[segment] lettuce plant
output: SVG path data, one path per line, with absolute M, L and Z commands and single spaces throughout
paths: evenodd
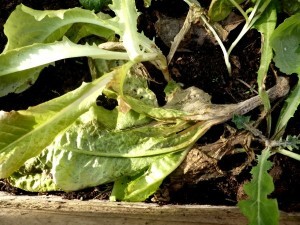
M 12 14 L 5 25 L 5 32 L 9 41 L 0 57 L 1 63 L 0 68 L 1 96 L 13 92 L 18 93 L 28 88 L 26 80 L 35 81 L 43 68 L 60 59 L 82 56 L 92 58 L 96 68 L 101 63 L 107 67 L 107 72 L 96 74 L 94 80 L 64 95 L 26 110 L 8 112 L 0 111 L 0 178 L 7 178 L 14 186 L 30 191 L 77 190 L 113 181 L 114 185 L 111 200 L 142 201 L 155 192 L 165 177 L 173 171 L 182 161 L 191 147 L 211 126 L 229 120 L 234 113 L 244 114 L 261 103 L 257 97 L 238 104 L 214 106 L 210 101 L 210 96 L 197 88 L 182 89 L 171 81 L 167 89 L 167 104 L 163 107 L 159 107 L 154 93 L 147 87 L 147 75 L 140 63 L 146 61 L 153 63 L 168 78 L 166 59 L 154 43 L 136 30 L 138 13 L 133 0 L 121 1 L 114 0 L 110 6 L 116 16 L 112 18 L 105 15 L 78 8 L 54 11 L 37 11 L 20 4 Z M 118 101 L 118 106 L 111 111 L 97 106 L 95 100 L 102 92 Z M 98 36 L 100 40 L 106 40 L 101 44 L 79 44 L 81 39 L 92 34 Z M 280 85 L 270 89 L 269 94 L 276 98 L 287 94 L 277 90 Z M 118 60 L 122 66 L 111 68 L 107 60 Z M 120 40 L 116 41 L 115 34 L 119 34 Z
M 226 15 L 234 6 L 244 15 L 246 22 L 241 34 L 226 53 L 228 58 L 232 49 L 249 28 L 255 27 L 263 34 L 266 41 L 263 46 L 261 65 L 258 75 L 260 94 L 262 101 L 257 97 L 238 104 L 224 105 L 212 105 L 207 94 L 196 88 L 183 89 L 170 81 L 166 90 L 167 104 L 163 107 L 159 107 L 154 93 L 147 87 L 147 75 L 141 62 L 149 61 L 157 67 L 168 81 L 167 60 L 152 40 L 137 31 L 136 27 L 138 15 L 134 0 L 113 0 L 109 7 L 115 12 L 115 18 L 80 8 L 53 11 L 49 10 L 41 11 L 31 9 L 23 5 L 19 5 L 9 18 L 3 29 L 9 41 L 0 57 L 0 97 L 12 92 L 19 93 L 27 89 L 30 83 L 34 83 L 42 69 L 60 59 L 84 56 L 89 57 L 99 69 L 99 64 L 107 66 L 107 71 L 96 75 L 91 83 L 85 83 L 77 89 L 57 98 L 25 110 L 6 112 L 0 110 L 0 178 L 7 178 L 14 186 L 30 191 L 53 191 L 58 190 L 73 191 L 110 182 L 115 182 L 110 200 L 143 201 L 156 191 L 164 178 L 177 168 L 195 142 L 212 126 L 230 119 L 235 114 L 243 114 L 264 102 L 266 110 L 270 109 L 269 94 L 273 98 L 284 96 L 288 91 L 288 85 L 278 85 L 268 91 L 264 91 L 263 82 L 267 68 L 273 56 L 270 42 L 276 54 L 274 61 L 283 72 L 300 74 L 298 61 L 299 45 L 299 14 L 292 17 L 274 31 L 276 16 L 274 5 L 267 1 L 255 1 L 252 9 L 246 12 L 238 5 L 243 2 L 231 0 L 229 5 L 223 1 L 213 1 L 209 13 L 212 18 Z M 274 188 L 271 177 L 266 173 L 272 164 L 267 160 L 274 150 L 272 145 L 267 147 L 258 158 L 258 166 L 252 170 L 253 180 L 245 189 L 250 199 L 240 203 L 241 209 L 254 224 L 261 224 L 265 221 L 275 224 L 278 217 L 277 202 L 266 198 Z M 299 84 L 287 100 L 287 105 L 283 110 L 275 131 L 282 131 L 299 104 Z M 118 106 L 111 111 L 96 105 L 95 100 L 102 93 L 118 101 Z M 90 35 L 98 36 L 101 43 L 79 44 Z M 287 151 L 296 145 L 283 145 L 276 151 L 288 155 Z M 198 10 L 199 15 L 210 29 L 214 31 L 204 15 L 204 11 Z M 112 59 L 121 62 L 121 66 L 111 68 L 109 63 Z M 185 0 L 192 7 L 200 7 L 195 0 Z M 291 65 L 287 64 L 293 59 L 298 59 Z M 87 4 L 98 1 L 81 1 Z M 270 212 L 277 216 L 269 218 Z M 218 10 L 223 15 L 214 15 Z M 291 53 L 295 58 L 287 59 Z M 274 136 L 273 140 L 279 140 L 279 136 Z M 151 0 L 144 3 L 149 5 Z
M 136 31 L 136 22 L 138 15 L 133 1 L 116 1 L 111 6 L 114 10 L 117 16 L 113 18 L 103 19 L 91 11 L 78 8 L 63 10 L 51 11 L 53 10 L 43 11 L 33 10 L 23 5 L 19 5 L 16 9 L 10 16 L 4 27 L 4 31 L 8 39 L 8 43 L 0 57 L 1 62 L 0 75 L 0 97 L 12 92 L 18 93 L 28 88 L 30 83 L 34 83 L 42 69 L 54 62 L 61 59 L 81 56 L 85 56 L 93 58 L 112 59 L 120 59 L 131 60 L 136 62 L 151 61 L 166 74 L 166 63 L 164 57 L 158 48 L 154 45 L 152 41 Z M 95 44 L 91 45 L 86 44 L 84 45 L 77 44 L 82 38 L 92 34 L 96 35 L 107 40 L 115 34 L 121 35 L 123 45 L 127 52 L 108 51 L 100 48 Z
M 93 77 L 99 77 L 64 95 L 26 110 L 6 112 L 0 111 L 0 178 L 7 178 L 14 186 L 30 191 L 76 190 L 109 182 L 115 182 L 111 199 L 134 201 L 143 201 L 158 188 L 164 178 L 178 166 L 194 143 L 212 126 L 231 117 L 225 116 L 209 120 L 197 121 L 186 118 L 195 116 L 196 110 L 189 111 L 183 110 L 187 105 L 179 99 L 164 108 L 158 107 L 155 96 L 147 87 L 147 79 L 143 73 L 145 69 L 139 64 L 147 60 L 157 66 L 168 80 L 166 59 L 154 43 L 142 34 L 137 32 L 136 26 L 138 14 L 133 1 L 115 1 L 110 6 L 116 16 L 112 18 L 86 10 L 78 8 L 54 11 L 50 10 L 40 11 L 31 9 L 23 5 L 19 5 L 9 18 L 4 27 L 8 42 L 0 58 L 1 63 L 0 67 L 1 97 L 12 92 L 18 93 L 28 88 L 28 80 L 34 83 L 42 69 L 60 59 L 82 56 L 91 57 L 97 65 L 98 60 L 118 60 L 125 63 L 121 66 L 112 68 L 107 72 Z M 119 106 L 110 111 L 96 105 L 96 99 L 102 92 L 118 100 Z M 190 105 L 195 101 L 193 91 L 181 94 L 181 89 L 176 85 L 171 89 L 170 96 L 184 96 L 190 100 Z M 107 40 L 102 44 L 79 44 L 79 40 L 92 34 L 98 36 L 100 40 Z M 116 41 L 115 34 L 119 34 L 120 42 Z M 207 98 L 205 104 L 210 105 Z
M 1 97 L 12 92 L 18 93 L 28 88 L 30 82 L 34 83 L 42 69 L 60 59 L 82 56 L 86 56 L 94 59 L 113 60 L 124 60 L 128 62 L 122 66 L 114 69 L 90 83 L 84 84 L 79 88 L 60 97 L 25 110 L 7 112 L 1 111 L 0 116 L 0 178 L 10 177 L 11 182 L 18 186 L 31 191 L 58 189 L 74 190 L 79 187 L 70 188 L 71 184 L 67 189 L 64 185 L 53 185 L 52 179 L 47 179 L 50 175 L 46 173 L 47 169 L 33 172 L 29 168 L 39 168 L 38 164 L 48 165 L 45 161 L 39 160 L 39 156 L 48 162 L 51 157 L 46 151 L 58 135 L 67 134 L 68 127 L 75 123 L 92 108 L 96 106 L 95 100 L 108 84 L 118 83 L 116 77 L 124 77 L 133 65 L 146 61 L 150 61 L 162 70 L 163 74 L 168 78 L 167 67 L 165 58 L 153 42 L 142 34 L 137 32 L 136 23 L 138 15 L 134 0 L 128 1 L 114 1 L 110 6 L 117 16 L 112 18 L 79 8 L 55 11 L 51 10 L 41 11 L 31 9 L 23 5 L 19 5 L 9 18 L 4 27 L 4 31 L 8 39 L 7 45 L 0 56 L 1 65 L 0 69 Z M 121 42 L 109 42 L 113 45 L 121 43 L 123 48 L 119 51 L 103 49 L 95 44 L 78 44 L 81 39 L 90 35 L 96 35 L 100 40 L 115 41 L 115 33 L 121 37 Z M 146 170 L 148 164 L 143 164 L 134 171 Z M 183 145 L 181 150 L 185 149 L 187 145 Z M 52 174 L 58 174 L 53 169 Z M 118 89 L 123 89 L 122 84 Z M 91 185 L 87 182 L 86 186 Z

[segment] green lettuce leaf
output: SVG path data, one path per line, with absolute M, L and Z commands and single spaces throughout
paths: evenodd
M 41 71 L 45 66 L 45 65 L 41 66 L 40 66 L 20 72 L 10 73 L 9 76 L 0 76 L 0 97 L 2 97 L 10 93 L 20 93 L 24 91 L 34 84 L 38 77 Z M 1 54 L 0 57 L 1 59 Z
M 94 104 L 97 97 L 102 91 L 106 84 L 111 81 L 114 73 L 110 73 L 91 83 L 84 84 L 79 88 L 60 97 L 30 108 L 26 110 L 14 111 L 8 112 L 0 111 L 0 178 L 4 178 L 9 176 L 23 165 L 27 160 L 40 154 L 42 150 L 50 144 L 57 135 L 71 124 L 82 114 L 88 110 Z
M 0 76 L 0 96 L 4 96 L 10 93 L 19 93 L 27 89 L 35 82 L 43 68 L 49 65 L 50 62 L 44 47 L 47 46 L 53 57 L 54 48 L 58 51 L 56 42 L 52 51 L 49 43 L 59 40 L 65 35 L 69 36 L 71 40 L 77 42 L 82 38 L 91 34 L 95 34 L 102 38 L 108 39 L 115 33 L 110 29 L 105 28 L 105 22 L 91 11 L 77 8 L 65 10 L 59 10 L 55 11 L 51 10 L 40 11 L 31 9 L 23 5 L 18 5 L 10 16 L 4 26 L 4 32 L 9 39 L 3 52 L 8 54 L 0 57 L 3 64 L 0 65 L 0 70 L 2 73 L 8 70 L 7 65 L 10 61 L 9 57 L 15 58 L 10 62 L 11 68 L 17 68 L 21 61 L 26 61 L 28 65 L 34 65 L 42 59 L 48 59 L 49 62 L 32 69 L 18 72 L 18 70 L 14 69 L 16 72 L 11 73 L 8 77 Z M 66 50 L 60 48 L 59 52 L 66 52 Z M 32 54 L 38 56 L 38 58 L 31 58 Z M 80 54 L 85 56 L 84 53 Z M 47 43 L 48 45 L 42 45 Z M 39 51 L 39 45 L 41 48 Z
M 33 192 L 43 192 L 56 191 L 61 190 L 56 184 L 53 179 L 52 170 L 54 160 L 53 155 L 55 152 L 53 145 L 50 144 L 47 148 L 43 150 L 41 154 L 26 161 L 24 165 L 17 171 L 12 174 L 9 178 L 9 183 L 15 187 L 28 191 Z M 149 118 L 141 116 L 143 115 L 137 116 L 134 111 L 130 111 L 126 114 L 119 112 L 119 114 L 117 109 L 115 109 L 113 111 L 105 109 L 102 107 L 92 106 L 89 111 L 80 116 L 80 117 L 75 124 L 70 126 L 78 127 L 78 124 L 88 126 L 96 126 L 97 123 L 97 129 L 102 130 L 118 130 L 127 128 L 134 125 L 139 126 L 148 123 L 153 120 Z
M 6 46 L 4 52 L 37 43 L 50 43 L 62 38 L 73 24 L 78 23 L 84 23 L 97 25 L 99 30 L 104 34 L 104 37 L 117 27 L 113 27 L 106 21 L 101 19 L 94 13 L 92 11 L 79 8 L 75 8 L 63 10 L 35 10 L 21 4 L 13 11 L 4 26 L 4 32 L 7 37 L 8 41 Z
M 71 191 L 99 185 L 104 183 L 116 181 L 116 189 L 120 185 L 119 181 L 123 179 L 130 181 L 130 187 L 126 191 L 127 187 L 115 197 L 120 200 L 133 201 L 143 200 L 155 191 L 164 178 L 176 168 L 184 158 L 187 151 L 204 132 L 198 132 L 203 129 L 201 124 L 195 126 L 191 129 L 185 130 L 187 127 L 180 124 L 154 122 L 152 119 L 141 116 L 136 120 L 137 116 L 135 112 L 129 111 L 121 117 L 117 116 L 113 116 L 107 121 L 108 116 L 112 114 L 109 110 L 94 106 L 88 112 L 84 114 L 64 132 L 57 136 L 54 142 L 45 149 L 42 154 L 35 158 L 28 160 L 22 168 L 13 174 L 10 178 L 11 183 L 15 186 L 30 191 L 47 191 L 60 190 Z M 128 122 L 122 121 L 137 121 L 128 128 Z M 122 197 L 119 195 L 125 191 L 127 193 Z M 122 130 L 118 128 L 125 125 Z M 113 110 L 113 115 L 117 112 Z
M 132 109 L 125 111 L 119 105 L 113 110 L 108 110 L 98 106 L 92 106 L 89 111 L 83 114 L 73 123 L 56 137 L 54 141 L 46 147 L 42 154 L 33 159 L 29 159 L 21 169 L 13 174 L 10 178 L 11 183 L 20 188 L 32 191 L 62 190 L 69 191 L 77 190 L 110 182 L 115 182 L 112 199 L 131 201 L 142 201 L 155 192 L 165 177 L 173 171 L 183 160 L 187 152 L 199 138 L 215 123 L 210 121 L 206 122 L 195 123 L 178 120 L 173 120 L 166 122 L 156 121 L 145 114 L 136 112 Z M 157 108 L 155 96 L 148 88 L 142 89 L 147 85 L 145 77 L 130 73 L 125 80 L 126 84 L 118 83 L 121 76 L 115 76 L 111 84 L 117 82 L 116 86 L 122 85 L 123 93 L 131 94 L 150 107 Z M 126 183 L 120 182 L 126 179 Z
M 26 161 L 24 165 L 17 171 L 12 174 L 8 179 L 11 185 L 20 189 L 32 192 L 43 192 L 56 191 L 60 191 L 60 190 L 55 183 L 52 176 L 51 172 L 52 164 L 53 159 L 51 153 L 47 149 L 42 151 L 42 152 L 38 157 L 34 157 Z
M 156 161 L 167 157 L 171 157 L 170 153 L 181 151 L 192 146 L 199 137 L 199 131 L 201 126 L 196 126 L 189 130 L 178 134 L 184 127 L 181 123 L 175 124 L 164 124 L 151 122 L 139 127 L 133 127 L 122 130 L 112 129 L 111 131 L 96 119 L 88 122 L 84 122 L 78 121 L 74 124 L 64 133 L 58 136 L 53 143 L 48 148 L 52 151 L 54 151 L 53 166 L 52 170 L 53 178 L 58 187 L 67 191 L 77 190 L 98 185 L 117 180 L 125 176 L 133 177 L 142 172 L 148 170 Z M 171 168 L 175 169 L 175 164 L 179 165 L 176 156 L 173 163 L 169 162 L 170 166 L 164 170 L 171 172 Z M 134 114 L 129 114 L 126 118 L 134 116 Z M 90 118 L 99 118 L 101 114 Z M 161 172 L 165 175 L 161 180 L 169 174 Z
M 106 59 L 110 59 L 142 61 L 149 61 L 154 60 L 153 63 L 164 72 L 164 76 L 168 77 L 166 59 L 152 41 L 142 34 L 137 32 L 137 21 L 138 14 L 136 10 L 134 0 L 128 1 L 113 1 L 112 8 L 116 12 L 116 17 L 112 18 L 108 16 L 98 15 L 91 11 L 77 8 L 62 10 L 34 10 L 23 5 L 17 6 L 16 10 L 11 14 L 4 27 L 4 31 L 8 41 L 3 52 L 0 57 L 0 61 L 3 62 L 0 66 L 0 97 L 12 92 L 18 93 L 25 90 L 33 84 L 36 80 L 40 71 L 54 61 L 66 58 L 83 56 Z M 98 36 L 97 43 L 109 39 L 113 39 L 115 33 L 119 34 L 128 53 L 98 49 L 96 45 L 77 45 L 65 39 L 69 37 L 75 43 L 87 36 L 92 34 Z M 5 75 L 10 75 L 12 79 L 5 77 L 1 77 Z M 144 51 L 140 51 L 143 47 Z
M 113 131 L 101 130 L 97 125 L 87 124 L 76 124 L 65 133 L 56 139 L 52 147 L 55 152 L 52 173 L 56 184 L 65 191 L 77 190 L 113 181 L 125 175 L 133 175 L 144 169 L 155 160 L 159 156 L 147 157 L 143 158 L 143 154 L 160 142 L 162 138 L 152 137 L 148 134 L 142 131 Z M 139 156 L 139 158 L 134 156 Z
M 278 224 L 279 220 L 279 212 L 277 202 L 275 199 L 269 199 L 268 197 L 274 190 L 274 186 L 272 177 L 268 174 L 268 170 L 272 167 L 272 163 L 267 159 L 271 156 L 270 149 L 264 149 L 259 157 L 258 155 L 258 163 L 251 171 L 253 177 L 250 183 L 245 184 L 244 187 L 245 192 L 250 198 L 246 200 L 239 201 L 238 205 L 243 214 L 248 218 L 250 225 L 261 225 L 270 224 L 274 225 Z
M 127 53 L 117 52 L 112 53 L 111 51 L 101 49 L 94 45 L 85 44 L 85 45 L 74 44 L 65 37 L 62 41 L 46 44 L 39 43 L 13 50 L 8 51 L 0 55 L 0 61 L 2 62 L 0 66 L 0 96 L 8 95 L 6 94 L 13 92 L 19 93 L 32 85 L 37 78 L 40 72 L 43 68 L 56 61 L 62 59 L 74 57 L 87 56 L 96 58 L 100 57 L 104 59 L 128 59 Z M 56 53 L 60 51 L 60 55 Z
M 135 1 L 133 0 L 128 0 L 124 1 L 113 1 L 113 4 L 110 5 L 110 7 L 116 14 L 118 18 L 120 27 L 120 30 L 122 30 L 122 35 L 121 33 L 122 40 L 131 60 L 134 61 L 139 61 L 140 58 L 142 53 L 140 45 L 141 41 L 139 37 L 139 35 L 137 31 L 137 25 L 138 13 L 135 6 Z
M 191 146 L 186 149 L 186 150 L 179 152 L 168 154 L 163 157 L 158 159 L 151 164 L 148 169 L 137 175 L 138 176 L 123 177 L 117 180 L 114 184 L 113 190 L 111 195 L 110 200 L 119 200 L 135 202 L 143 201 L 151 195 L 157 191 L 163 180 L 172 172 L 178 167 L 185 158 Z
M 66 38 L 61 41 L 57 41 L 53 43 L 46 44 L 38 43 L 18 49 L 11 50 L 4 53 L 0 55 L 0 61 L 2 62 L 0 68 L 0 77 L 8 74 L 26 70 L 41 66 L 49 65 L 51 63 L 66 58 L 86 56 L 97 58 L 110 59 L 128 59 L 128 55 L 124 52 L 113 52 L 106 50 L 101 49 L 94 45 L 89 45 L 87 44 L 83 45 L 75 44 Z M 57 54 L 58 51 L 61 54 Z

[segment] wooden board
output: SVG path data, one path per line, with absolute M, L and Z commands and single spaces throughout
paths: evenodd
M 53 225 L 100 225 L 142 225 L 187 225 L 196 224 L 203 225 L 214 225 L 218 224 L 229 225 L 236 225 L 247 224 L 246 219 L 240 213 L 237 207 L 194 205 L 170 205 L 160 206 L 156 204 L 112 202 L 93 200 L 86 201 L 74 200 L 66 200 L 56 196 L 15 196 L 0 192 L 0 224 L 7 225 Z M 280 224 L 285 225 L 300 225 L 300 213 L 287 213 L 281 212 L 281 220 Z

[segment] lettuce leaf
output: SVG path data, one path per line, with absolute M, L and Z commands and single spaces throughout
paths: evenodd
M 140 41 L 139 36 L 137 30 L 137 24 L 138 14 L 135 5 L 135 1 L 133 0 L 129 0 L 125 1 L 113 1 L 113 4 L 110 5 L 110 8 L 115 12 L 117 16 L 119 21 L 120 28 L 122 31 L 122 35 L 121 33 L 122 40 L 131 60 L 137 62 L 141 57 L 142 52 L 141 49 L 140 45 L 141 39 Z
M 57 135 L 52 143 L 45 147 L 41 154 L 26 161 L 24 166 L 10 176 L 10 182 L 17 187 L 30 191 L 47 191 L 60 190 L 71 191 L 99 185 L 104 183 L 115 182 L 112 199 L 131 201 L 143 201 L 157 189 L 165 177 L 171 173 L 181 163 L 191 146 L 216 122 L 212 121 L 204 122 L 189 122 L 179 119 L 162 122 L 155 120 L 143 113 L 136 112 L 133 107 L 125 111 L 120 105 L 111 111 L 98 106 L 92 106 L 89 111 L 81 115 L 78 119 Z M 132 69 L 122 84 L 119 79 L 126 73 L 114 77 L 109 86 L 123 91 L 123 94 L 131 95 L 137 98 L 144 104 L 155 109 L 157 105 L 154 93 L 147 88 L 147 81 L 144 77 L 132 72 Z M 130 64 L 125 64 L 124 67 L 128 69 Z
M 69 129 L 63 134 L 57 137 L 55 141 L 50 147 L 54 152 L 54 157 L 52 171 L 54 181 L 60 188 L 67 191 L 76 190 L 99 185 L 105 183 L 114 181 L 124 176 L 133 176 L 145 170 L 157 160 L 164 157 L 168 157 L 168 153 L 179 151 L 186 145 L 192 144 L 184 134 L 182 138 L 175 139 L 174 133 L 168 135 L 164 135 L 164 127 L 158 127 L 147 125 L 141 127 L 117 131 L 104 129 L 99 126 L 95 120 L 93 122 L 81 124 L 77 123 Z M 177 127 L 173 125 L 173 132 L 179 131 Z M 195 133 L 191 132 L 189 138 Z
M 135 2 L 132 0 L 128 1 L 113 1 L 111 7 L 117 15 L 113 18 L 100 14 L 98 15 L 91 11 L 79 8 L 68 9 L 64 10 L 35 10 L 22 5 L 17 6 L 16 10 L 9 17 L 4 27 L 4 31 L 8 41 L 3 52 L 0 56 L 0 61 L 4 63 L 0 65 L 0 97 L 12 92 L 20 93 L 32 85 L 36 80 L 41 70 L 50 64 L 58 60 L 66 58 L 83 56 L 106 59 L 131 60 L 136 62 L 147 61 L 152 61 L 158 68 L 162 70 L 166 78 L 168 78 L 166 59 L 154 43 L 142 34 L 137 32 L 137 21 L 138 13 L 135 7 Z M 92 34 L 98 36 L 97 43 L 104 40 L 113 39 L 115 33 L 120 36 L 127 53 L 114 51 L 102 50 L 95 45 L 76 45 L 82 38 Z M 71 41 L 67 41 L 68 36 Z
M 158 159 L 151 164 L 148 169 L 137 175 L 138 176 L 123 177 L 117 180 L 114 184 L 113 190 L 111 195 L 110 200 L 119 200 L 135 202 L 143 201 L 149 197 L 149 196 L 157 191 L 162 182 L 165 178 L 167 176 L 177 168 L 185 158 L 188 152 L 189 148 L 186 148 L 186 150 L 174 153 L 169 154 L 164 157 Z
M 75 8 L 62 10 L 35 10 L 21 4 L 12 12 L 4 26 L 4 32 L 8 40 L 4 52 L 22 47 L 31 45 L 35 43 L 50 43 L 61 39 L 71 27 L 73 24 L 80 23 L 94 24 L 98 26 L 98 31 L 100 31 L 104 38 L 111 34 L 116 27 L 111 26 L 108 22 L 99 18 L 96 14 L 89 10 L 79 8 Z
M 181 162 L 185 157 L 189 148 L 192 146 L 199 136 L 199 128 L 201 131 L 201 126 L 196 126 L 177 135 L 184 128 L 181 123 L 175 124 L 157 124 L 151 119 L 146 119 L 137 120 L 135 125 L 145 124 L 139 127 L 133 126 L 124 130 L 118 130 L 119 123 L 123 124 L 123 120 L 116 120 L 117 117 L 111 117 L 110 121 L 105 120 L 108 117 L 102 114 L 110 115 L 112 111 L 106 110 L 101 107 L 94 106 L 73 123 L 67 130 L 56 137 L 54 142 L 47 147 L 40 155 L 27 161 L 23 167 L 12 175 L 9 179 L 11 183 L 15 186 L 28 191 L 46 191 L 63 190 L 68 191 L 77 190 L 110 182 L 115 182 L 112 199 L 130 201 L 140 201 L 144 200 L 156 190 L 166 176 L 172 172 Z M 124 117 L 130 121 L 137 116 L 129 110 Z M 123 180 L 127 180 L 126 184 L 120 181 Z
M 90 107 L 94 104 L 97 97 L 102 91 L 106 84 L 112 80 L 115 71 L 98 79 L 91 83 L 86 84 L 86 83 L 77 89 L 62 96 L 26 110 L 14 111 L 8 112 L 0 111 L 0 178 L 4 178 L 9 176 L 18 169 L 29 159 L 40 154 L 44 148 L 48 146 L 59 133 L 65 129 L 77 119 L 80 115 L 89 110 Z M 122 71 L 121 67 L 118 71 Z
M 113 52 L 101 49 L 94 45 L 89 45 L 87 44 L 83 45 L 75 44 L 66 38 L 63 38 L 63 40 L 48 44 L 38 43 L 28 46 L 8 51 L 0 55 L 0 59 L 1 63 L 0 68 L 0 97 L 12 92 L 19 93 L 25 90 L 33 84 L 37 78 L 40 72 L 43 68 L 56 61 L 62 59 L 74 57 L 87 56 L 94 58 L 100 57 L 107 60 L 114 59 L 129 59 L 127 53 L 123 52 Z M 56 53 L 60 51 L 60 55 Z
M 49 65 L 51 63 L 58 60 L 63 59 L 74 57 L 87 56 L 94 58 L 113 59 L 128 59 L 127 53 L 117 52 L 113 53 L 107 50 L 100 49 L 95 45 L 83 45 L 75 44 L 70 41 L 65 37 L 62 41 L 58 41 L 54 43 L 47 44 L 43 44 L 39 43 L 24 47 L 19 49 L 15 49 L 4 53 L 0 55 L 1 66 L 0 69 L 0 76 L 6 75 L 12 73 L 23 71 L 41 66 Z M 61 54 L 57 54 L 58 51 Z
M 4 32 L 7 37 L 8 41 L 3 52 L 0 57 L 1 62 L 0 69 L 2 73 L 0 79 L 0 97 L 12 93 L 19 93 L 30 87 L 37 79 L 41 70 L 54 61 L 49 59 L 48 53 L 50 50 L 51 56 L 58 55 L 53 59 L 58 60 L 61 58 L 57 52 L 66 52 L 71 47 L 66 42 L 59 47 L 67 49 L 57 49 L 58 42 L 53 44 L 53 50 L 51 43 L 61 39 L 66 35 L 70 37 L 73 41 L 77 42 L 82 38 L 91 34 L 95 34 L 102 38 L 107 39 L 114 35 L 114 31 L 105 27 L 105 22 L 91 11 L 78 8 L 63 10 L 48 10 L 42 11 L 38 10 L 34 10 L 23 5 L 19 5 L 11 14 L 4 26 Z M 28 69 L 20 71 L 16 69 L 22 63 L 26 62 Z M 38 63 L 42 59 L 49 61 L 46 63 Z M 80 25 L 80 31 L 74 32 Z M 40 65 L 32 69 L 32 66 L 36 64 Z M 85 56 L 86 52 L 79 54 Z M 47 45 L 48 51 L 44 51 Z M 16 72 L 8 72 L 13 69 Z M 15 60 L 10 60 L 11 56 Z M 60 50 L 55 53 L 54 50 Z M 33 55 L 38 57 L 32 58 Z M 77 57 L 75 56 L 68 55 L 72 57 Z M 7 77 L 2 75 L 9 75 Z M 9 65 L 11 68 L 6 67 Z
M 8 179 L 8 180 L 12 186 L 17 187 L 24 190 L 32 192 L 42 192 L 57 191 L 61 191 L 54 181 L 51 172 L 53 156 L 47 150 L 43 150 L 41 154 L 37 157 L 34 157 L 26 161 L 24 165 L 17 171 L 12 174 Z

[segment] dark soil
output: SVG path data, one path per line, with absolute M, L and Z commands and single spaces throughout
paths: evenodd
M 252 29 L 242 40 L 232 53 L 233 67 L 233 75 L 229 78 L 220 48 L 208 42 L 201 46 L 193 45 L 190 51 L 177 52 L 169 66 L 169 70 L 174 80 L 183 84 L 184 87 L 197 86 L 211 95 L 213 103 L 236 103 L 256 95 L 249 87 L 256 89 L 256 73 L 259 66 L 260 50 L 260 34 Z M 90 76 L 86 58 L 77 58 L 57 62 L 55 67 L 51 66 L 45 69 L 32 87 L 20 94 L 13 94 L 0 98 L 0 110 L 15 110 L 27 108 L 56 97 L 76 88 L 84 81 L 89 82 Z M 149 200 L 153 199 L 159 202 L 175 204 L 200 204 L 223 205 L 236 205 L 237 201 L 244 197 L 241 186 L 251 178 L 250 171 L 251 167 L 247 166 L 239 175 L 229 175 L 225 177 L 202 181 L 197 184 L 186 184 L 179 190 L 170 187 L 171 183 L 168 178 L 164 183 L 161 190 L 170 189 L 163 200 L 164 193 L 158 194 Z M 295 160 L 277 154 L 273 159 L 274 166 L 271 172 L 275 182 L 275 190 L 271 197 L 277 197 L 280 209 L 287 211 L 300 211 L 300 196 L 298 192 L 300 188 L 300 164 Z M 169 49 L 156 33 L 154 24 L 157 20 L 157 12 L 175 18 L 187 15 L 188 6 L 182 1 L 174 0 L 156 0 L 149 9 L 144 9 L 140 0 L 137 7 L 143 12 L 139 19 L 139 29 L 151 38 L 155 37 L 157 45 L 167 54 Z M 56 0 L 12 0 L 10 1 L 0 1 L 0 52 L 4 48 L 6 41 L 3 31 L 3 25 L 10 14 L 18 4 L 22 3 L 35 9 L 59 9 L 80 6 L 78 0 L 70 0 L 66 1 Z M 66 193 L 56 193 L 70 199 L 107 199 L 112 185 L 109 184 L 76 192 Z M 150 66 L 146 65 L 155 82 L 150 84 L 151 88 L 156 92 L 162 105 L 164 101 L 162 91 L 165 84 L 160 73 Z M 214 126 L 199 142 L 199 144 L 211 143 L 215 141 L 226 132 L 224 125 Z M 299 109 L 288 125 L 287 133 L 293 135 L 299 135 L 300 120 L 298 120 L 300 114 Z M 31 194 L 12 187 L 4 180 L 0 181 L 0 190 L 10 192 L 14 194 Z M 235 157 L 226 157 L 219 163 L 223 168 L 229 168 L 236 164 L 239 159 Z M 274 71 L 270 70 L 267 83 L 271 87 L 274 83 Z M 229 42 L 236 36 L 236 32 L 232 32 L 229 37 Z M 210 1 L 202 0 L 202 6 L 209 5 Z M 253 117 L 258 117 L 259 110 L 253 111 Z M 260 128 L 265 129 L 263 123 Z

